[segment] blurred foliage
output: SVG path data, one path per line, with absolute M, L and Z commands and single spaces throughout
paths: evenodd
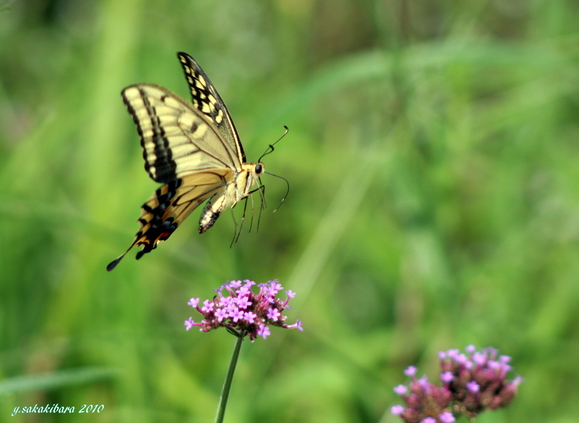
M 570 1 L 479 0 L 462 2 L 339 0 L 215 1 L 107 0 L 11 0 L 0 4 L 0 422 L 200 422 L 212 421 L 234 340 L 226 332 L 186 333 L 182 322 L 192 314 L 186 303 L 190 297 L 208 298 L 226 280 L 247 278 L 260 282 L 275 279 L 298 293 L 288 319 L 302 319 L 306 332 L 274 330 L 270 339 L 244 345 L 226 418 L 226 422 L 396 422 L 389 408 L 400 401 L 391 388 L 405 380 L 401 370 L 413 363 L 423 372 L 435 372 L 438 349 L 493 346 L 512 357 L 516 373 L 526 377 L 512 406 L 480 417 L 479 422 L 572 422 L 579 413 L 579 327 L 579 258 L 579 48 L 579 3 Z M 277 212 L 271 215 L 287 188 L 281 180 L 266 175 L 268 209 L 261 216 L 259 231 L 244 232 L 236 245 L 229 247 L 235 224 L 226 213 L 207 234 L 197 235 L 197 211 L 169 240 L 137 263 L 130 255 L 110 274 L 104 266 L 128 247 L 138 226 L 139 207 L 157 186 L 144 173 L 137 132 L 118 95 L 123 87 L 138 82 L 156 83 L 186 97 L 187 90 L 175 52 L 186 51 L 202 64 L 231 110 L 251 162 L 290 126 L 290 132 L 265 159 L 267 170 L 290 180 L 291 192 Z M 105 405 L 100 414 L 12 414 L 14 407 L 58 403 L 62 406 Z

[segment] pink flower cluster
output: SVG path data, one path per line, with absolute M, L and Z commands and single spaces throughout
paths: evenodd
M 416 368 L 412 365 L 404 372 L 413 379 L 408 386 L 400 385 L 393 390 L 402 397 L 406 403 L 406 407 L 398 404 L 391 409 L 392 414 L 398 415 L 405 423 L 451 423 L 455 421 L 455 415 L 464 415 L 472 419 L 485 410 L 490 410 L 507 406 L 514 398 L 522 378 L 517 376 L 514 380 L 506 381 L 506 375 L 511 369 L 509 356 L 498 356 L 498 350 L 489 347 L 479 352 L 474 346 L 467 346 L 466 354 L 454 349 L 439 353 L 439 357 L 441 369 L 440 378 L 443 386 L 438 386 L 428 382 L 427 377 L 416 378 Z
M 265 339 L 270 335 L 269 325 L 289 329 L 296 328 L 303 331 L 300 320 L 290 326 L 286 324 L 286 316 L 282 315 L 283 311 L 291 308 L 288 304 L 290 299 L 296 295 L 290 290 L 286 291 L 287 297 L 284 301 L 275 297 L 283 289 L 282 285 L 276 280 L 257 285 L 260 291 L 256 294 L 250 288 L 257 283 L 249 280 L 237 281 L 231 281 L 217 289 L 217 295 L 211 300 L 205 300 L 200 308 L 199 304 L 200 298 L 192 298 L 188 303 L 203 315 L 203 321 L 195 322 L 192 317 L 184 322 L 187 331 L 196 325 L 204 333 L 224 326 L 228 331 L 238 336 L 248 336 L 252 342 L 259 336 Z

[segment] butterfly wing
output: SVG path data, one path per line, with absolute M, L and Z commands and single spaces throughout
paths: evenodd
M 213 122 L 220 131 L 224 140 L 226 141 L 230 148 L 236 152 L 240 162 L 246 162 L 245 155 L 235 126 L 224 102 L 213 84 L 198 63 L 189 55 L 180 51 L 177 55 L 181 63 L 189 86 L 193 105 L 211 121 Z
M 107 270 L 112 270 L 133 246 L 144 246 L 137 255 L 137 259 L 154 249 L 160 241 L 166 240 L 187 216 L 203 202 L 211 197 L 202 213 L 200 224 L 200 233 L 211 227 L 221 212 L 228 206 L 233 206 L 248 194 L 259 173 L 263 172 L 263 165 L 248 164 L 235 127 L 226 106 L 212 83 L 196 61 L 186 53 L 177 53 L 184 70 L 192 97 L 192 105 L 164 88 L 151 84 L 139 84 L 127 87 L 122 93 L 123 100 L 137 127 L 141 140 L 146 170 L 154 181 L 164 183 L 141 208 L 140 227 L 133 242 L 127 251 L 107 266 Z
M 107 267 L 108 272 L 113 270 L 131 248 L 135 246 L 143 246 L 142 250 L 137 253 L 137 259 L 156 248 L 158 242 L 166 240 L 189 215 L 194 210 L 207 199 L 224 190 L 224 187 L 232 181 L 234 174 L 231 169 L 214 169 L 189 173 L 180 178 L 170 182 L 157 189 L 153 195 L 141 208 L 142 212 L 139 221 L 140 226 L 134 241 L 125 253 L 110 263 Z
M 164 183 L 143 206 L 139 222 L 141 226 L 127 252 L 134 246 L 143 246 L 137 258 L 155 248 L 159 241 L 166 240 L 184 219 L 205 200 L 225 189 L 233 180 L 236 172 L 243 168 L 236 147 L 223 140 L 222 133 L 206 115 L 171 92 L 159 86 L 148 84 L 139 84 L 128 87 L 121 94 L 129 112 L 132 116 L 141 139 L 146 170 L 154 181 Z M 109 271 L 115 268 L 126 252 L 107 266 Z
M 235 147 L 224 141 L 221 132 L 204 114 L 168 90 L 152 84 L 138 84 L 126 88 L 122 93 L 123 99 L 137 127 L 141 140 L 145 162 L 145 168 L 154 181 L 168 183 L 185 173 L 206 169 L 217 168 L 241 169 L 241 163 Z

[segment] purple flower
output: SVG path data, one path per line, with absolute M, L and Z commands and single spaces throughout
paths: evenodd
M 455 358 L 460 355 L 460 351 L 457 349 L 450 349 L 452 350 L 448 350 L 446 353 L 449 358 Z
M 451 423 L 455 422 L 455 417 L 449 412 L 444 412 L 439 415 L 439 418 L 441 422 L 442 423 Z
M 229 285 L 230 288 L 236 289 L 240 287 L 241 287 L 242 283 L 239 279 L 238 281 L 230 281 L 228 285 Z M 227 287 L 227 284 L 224 286 Z
M 267 318 L 275 322 L 275 320 L 276 322 L 281 314 L 278 309 L 273 308 L 269 308 L 267 312 Z
M 478 352 L 473 345 L 469 345 L 462 354 L 457 348 L 438 353 L 439 363 L 441 368 L 440 377 L 443 386 L 438 386 L 428 381 L 427 377 L 416 378 L 417 370 L 415 366 L 410 366 L 403 372 L 412 379 L 408 386 L 402 385 L 395 386 L 394 390 L 406 403 L 406 407 L 400 406 L 391 407 L 392 414 L 399 415 L 402 420 L 407 423 L 451 423 L 455 421 L 455 417 L 452 413 L 462 414 L 472 420 L 483 411 L 507 406 L 516 397 L 518 385 L 522 382 L 522 378 L 517 376 L 511 381 L 506 380 L 506 375 L 511 369 L 510 362 L 511 358 L 503 355 L 499 356 L 497 350 L 489 347 Z
M 399 395 L 403 396 L 404 395 L 408 392 L 408 388 L 404 385 L 399 385 L 394 388 L 394 392 L 398 394 Z
M 215 311 L 214 316 L 218 322 L 222 322 L 224 320 L 228 317 L 227 310 L 223 308 L 219 308 Z
M 245 312 L 242 310 L 235 310 L 231 315 L 233 322 L 237 322 L 245 317 Z
M 468 346 L 466 354 L 462 355 L 463 359 L 458 359 L 459 355 L 447 355 L 449 359 L 441 360 L 441 365 L 444 370 L 452 373 L 455 379 L 449 384 L 449 388 L 452 392 L 456 408 L 461 410 L 467 417 L 472 419 L 486 409 L 494 409 L 506 406 L 511 402 L 515 395 L 520 378 L 510 381 L 505 380 L 507 374 L 512 368 L 507 363 L 511 361 L 509 356 L 498 356 L 498 350 L 490 347 L 477 352 L 474 347 Z
M 244 314 L 244 318 L 247 322 L 248 324 L 252 324 L 254 323 L 257 316 L 255 313 L 251 312 L 245 312 Z
M 270 335 L 270 330 L 268 326 L 262 325 L 258 328 L 257 333 L 258 334 L 256 335 L 264 337 L 262 338 L 265 339 Z
M 236 301 L 235 301 L 237 305 L 240 309 L 246 309 L 251 305 L 251 301 L 249 301 L 248 295 L 243 295 L 241 296 L 236 298 Z
M 297 320 L 295 324 L 291 325 L 286 325 L 285 328 L 291 329 L 295 328 L 303 332 L 302 322 L 299 320 Z
M 474 393 L 479 392 L 480 388 L 480 387 L 477 382 L 475 382 L 474 380 L 469 382 L 466 385 L 466 387 L 469 391 Z
M 193 298 L 187 303 L 196 309 L 203 316 L 203 320 L 199 323 L 194 322 L 192 318 L 185 321 L 186 331 L 195 326 L 199 327 L 202 332 L 207 332 L 224 326 L 230 332 L 239 336 L 248 336 L 252 342 L 259 336 L 265 339 L 270 335 L 270 326 L 276 326 L 288 329 L 296 328 L 303 332 L 302 324 L 299 320 L 294 324 L 286 324 L 286 318 L 283 314 L 284 310 L 290 309 L 289 300 L 295 296 L 294 291 L 286 291 L 287 297 L 284 301 L 275 296 L 285 288 L 276 280 L 258 285 L 260 292 L 254 293 L 251 288 L 257 283 L 248 280 L 228 282 L 215 290 L 217 294 L 210 300 L 206 299 L 200 309 L 198 298 Z
M 445 383 L 449 383 L 454 379 L 454 375 L 449 371 L 444 371 L 446 372 L 441 373 L 440 377 L 443 382 Z
M 208 313 L 213 311 L 214 309 L 215 303 L 209 300 L 206 300 L 203 302 L 202 313 Z
M 186 326 L 186 330 L 188 331 L 194 326 L 194 322 L 191 316 L 189 319 L 184 322 L 185 326 Z
M 417 368 L 414 366 L 409 366 L 404 372 L 405 375 L 410 376 L 415 376 L 416 372 L 417 372 Z
M 450 394 L 446 388 L 437 386 L 429 382 L 426 375 L 417 380 L 416 375 L 417 369 L 413 366 L 409 366 L 404 373 L 412 378 L 408 388 L 404 385 L 399 385 L 394 388 L 395 393 L 399 394 L 406 403 L 407 407 L 405 408 L 401 406 L 391 409 L 392 413 L 399 415 L 404 422 L 412 423 L 427 422 L 431 421 L 437 423 L 437 420 L 432 416 L 437 416 L 448 409 L 451 398 Z
M 405 409 L 404 408 L 402 405 L 396 405 L 391 407 L 391 414 L 395 415 L 399 415 L 403 413 Z

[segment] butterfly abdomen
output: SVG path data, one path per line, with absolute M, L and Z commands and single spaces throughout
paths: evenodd
M 228 198 L 227 191 L 223 191 L 214 195 L 205 205 L 200 217 L 199 226 L 199 233 L 201 234 L 205 232 L 213 226 L 223 211 L 231 202 Z
M 222 212 L 215 212 L 210 210 L 206 213 L 204 212 L 201 217 L 199 227 L 199 233 L 201 234 L 205 232 L 213 226 L 219 217 L 221 213 Z

